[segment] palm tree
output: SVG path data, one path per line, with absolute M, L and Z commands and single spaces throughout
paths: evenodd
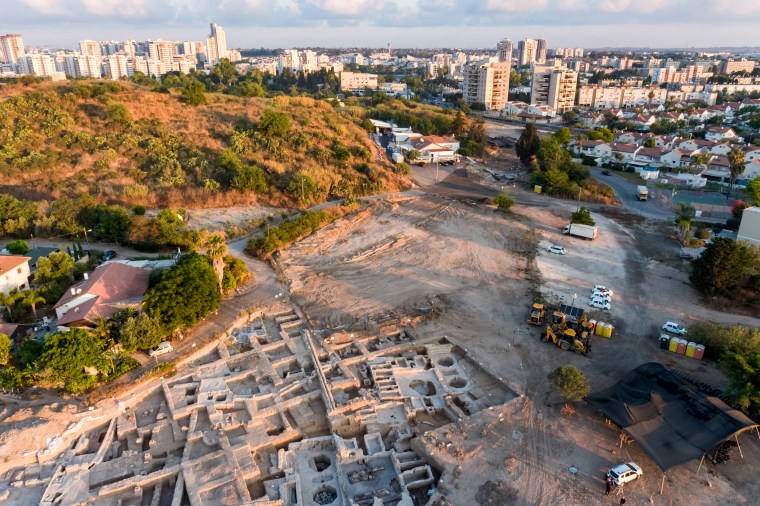
M 12 320 L 12 311 L 13 307 L 18 300 L 23 296 L 18 290 L 19 289 L 14 288 L 8 293 L 0 292 L 0 305 L 4 306 L 8 316 L 8 321 L 11 322 Z
M 706 153 L 701 152 L 694 156 L 693 163 L 692 161 L 694 170 L 696 170 L 704 166 L 708 165 L 712 158 L 712 154 Z
M 682 241 L 685 245 L 687 242 L 689 232 L 694 222 L 694 218 L 682 217 L 677 221 L 677 225 L 682 234 L 683 234 Z
M 732 188 L 736 180 L 745 170 L 745 153 L 739 148 L 735 148 L 728 154 L 730 177 L 730 183 L 727 197 L 730 197 Z
M 220 290 L 222 285 L 224 266 L 224 258 L 227 252 L 228 247 L 224 237 L 218 233 L 209 237 L 205 243 L 206 249 L 206 255 L 212 260 L 213 266 L 217 274 Z
M 19 298 L 22 304 L 31 308 L 35 319 L 37 318 L 36 309 L 36 305 L 42 303 L 42 304 L 46 303 L 46 299 L 40 295 L 38 291 L 34 289 L 30 289 L 21 293 Z

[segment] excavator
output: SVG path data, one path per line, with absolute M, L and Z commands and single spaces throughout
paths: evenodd
M 532 325 L 542 325 L 544 321 L 546 316 L 546 312 L 543 304 L 538 303 L 534 303 L 531 311 L 530 316 L 527 322 Z
M 580 338 L 574 329 L 566 327 L 563 322 L 562 327 L 557 327 L 555 332 L 551 325 L 547 325 L 545 333 L 541 337 L 542 341 L 552 342 L 554 344 L 564 350 L 570 350 L 574 352 L 579 351 L 585 356 L 590 352 L 591 344 L 590 334 L 586 332 L 582 332 Z

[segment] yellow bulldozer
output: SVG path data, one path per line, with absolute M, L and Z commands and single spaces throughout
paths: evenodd
M 546 312 L 543 304 L 538 303 L 534 303 L 528 320 L 528 323 L 532 325 L 537 325 L 539 326 L 543 324 L 546 316 Z
M 583 332 L 581 336 L 577 335 L 576 331 L 570 328 L 558 328 L 556 331 L 552 329 L 552 326 L 547 326 L 545 332 L 541 337 L 542 341 L 550 342 L 564 350 L 569 350 L 575 352 L 579 352 L 586 356 L 590 352 L 591 344 L 590 336 L 587 332 Z

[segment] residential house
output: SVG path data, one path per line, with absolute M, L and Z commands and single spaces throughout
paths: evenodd
M 651 133 L 645 133 L 622 131 L 620 131 L 615 134 L 615 142 L 630 144 L 642 145 L 648 139 L 655 136 Z
M 668 167 L 674 169 L 680 169 L 691 166 L 693 160 L 692 156 L 693 152 L 679 149 L 674 149 L 660 157 L 660 161 Z
M 99 319 L 105 319 L 117 312 L 130 307 L 135 308 L 141 307 L 143 297 L 148 288 L 149 271 L 115 262 L 110 262 L 100 266 L 85 280 L 73 286 L 54 306 L 58 320 L 58 326 L 75 327 L 94 327 Z
M 0 322 L 0 334 L 4 334 L 16 342 L 20 342 L 25 336 L 29 334 L 32 330 L 34 326 L 30 324 L 26 324 L 6 323 Z
M 584 140 L 579 143 L 574 144 L 572 149 L 575 154 L 580 154 L 596 158 L 609 159 L 612 155 L 612 148 L 608 144 L 601 140 Z
M 716 143 L 709 148 L 709 153 L 715 155 L 728 155 L 734 147 L 727 143 Z
M 749 162 L 745 162 L 745 169 L 743 173 L 737 178 L 748 182 L 754 179 L 760 175 L 760 159 L 756 159 Z
M 657 118 L 651 115 L 642 114 L 631 118 L 627 120 L 640 130 L 648 130 L 650 126 L 656 122 Z
M 755 161 L 756 160 L 760 160 L 760 147 L 752 145 L 745 145 L 740 148 L 745 152 L 745 162 Z
M 612 156 L 617 159 L 619 157 L 621 162 L 626 163 L 634 161 L 639 150 L 643 148 L 635 144 L 628 143 L 616 142 L 611 145 Z
M 730 177 L 730 164 L 727 156 L 714 156 L 709 163 L 707 170 L 704 171 L 702 175 L 708 179 L 721 181 L 726 180 Z
M 688 139 L 681 142 L 675 146 L 679 149 L 690 151 L 699 151 L 705 153 L 709 153 L 712 148 L 717 144 L 715 141 L 711 141 L 700 139 Z
M 524 102 L 517 101 L 513 102 L 506 102 L 503 111 L 504 114 L 510 116 L 515 116 L 524 111 L 524 110 L 530 105 Z
M 661 112 L 656 115 L 656 118 L 658 121 L 663 120 L 667 120 L 675 123 L 676 122 L 684 120 L 686 118 L 682 112 L 677 112 L 673 111 L 671 112 Z
M 0 292 L 7 294 L 14 289 L 24 290 L 29 288 L 29 284 L 28 279 L 30 275 L 30 270 L 29 263 L 30 257 L 14 255 L 0 255 Z
M 702 123 L 713 117 L 718 114 L 705 108 L 698 108 L 693 111 L 684 118 L 689 121 L 694 121 L 700 123 Z
M 705 140 L 720 141 L 737 139 L 738 137 L 734 130 L 729 127 L 711 127 L 707 129 L 705 136 Z
M 739 109 L 741 109 L 745 107 L 760 107 L 760 99 L 751 99 L 749 98 L 742 101 L 739 107 Z
M 589 113 L 585 113 L 578 116 L 577 121 L 582 125 L 587 128 L 594 129 L 598 128 L 602 126 L 606 123 L 606 118 L 604 114 L 600 112 L 591 112 Z
M 533 104 L 526 107 L 523 112 L 539 117 L 546 118 L 551 118 L 556 117 L 556 110 L 552 106 L 546 105 L 537 105 Z
M 657 164 L 662 163 L 661 157 L 667 153 L 665 149 L 656 147 L 652 148 L 643 147 L 638 150 L 635 157 L 635 161 L 640 162 L 645 162 L 648 164 L 654 163 Z
M 655 143 L 656 147 L 666 148 L 669 149 L 673 149 L 674 145 L 679 142 L 681 138 L 677 136 L 660 135 L 655 137 Z
M 411 143 L 413 148 L 421 153 L 420 159 L 429 161 L 434 163 L 440 161 L 449 161 L 455 158 L 460 145 L 459 141 L 452 137 L 436 136 L 425 136 L 417 139 Z

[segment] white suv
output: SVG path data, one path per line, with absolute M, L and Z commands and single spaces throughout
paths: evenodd
M 613 295 L 613 291 L 610 289 L 602 285 L 596 285 L 591 291 L 592 294 L 597 293 L 607 294 L 611 296 Z
M 687 330 L 679 324 L 674 322 L 667 322 L 662 326 L 662 330 L 675 334 L 679 335 L 683 335 L 687 334 Z
M 173 348 L 170 342 L 165 341 L 160 343 L 155 349 L 149 351 L 149 355 L 152 357 L 156 357 L 173 351 Z
M 610 470 L 607 474 L 617 486 L 625 484 L 635 480 L 643 475 L 642 469 L 634 462 L 630 462 L 621 464 Z
M 590 307 L 599 309 L 608 310 L 610 309 L 610 302 L 603 299 L 597 298 L 593 298 L 595 299 L 591 299 L 589 303 Z

